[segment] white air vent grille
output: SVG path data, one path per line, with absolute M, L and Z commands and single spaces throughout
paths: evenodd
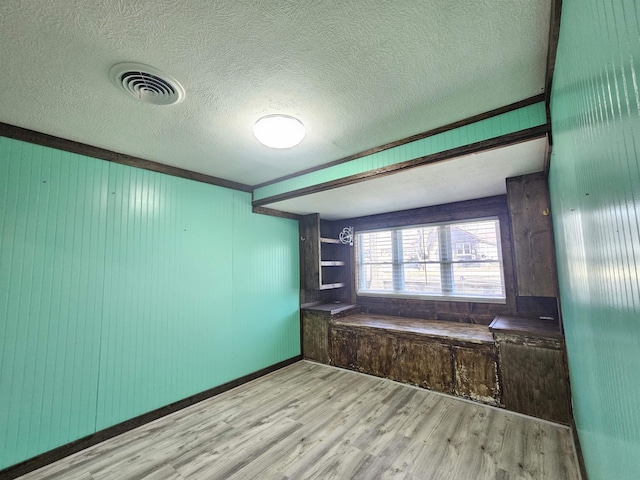
M 152 67 L 146 65 L 134 63 L 120 63 L 115 65 L 111 68 L 109 73 L 114 84 L 132 96 L 144 102 L 159 105 L 166 105 L 175 104 L 183 100 L 185 95 L 184 90 L 178 81 L 166 74 Z

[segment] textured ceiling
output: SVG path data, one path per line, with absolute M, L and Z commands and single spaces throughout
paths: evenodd
M 371 148 L 527 98 L 543 92 L 551 0 L 364 0 L 337 2 L 314 0 L 271 1 L 69 0 L 3 0 L 0 4 L 0 121 L 18 126 L 238 182 L 253 185 Z M 186 100 L 175 106 L 153 106 L 124 95 L 108 79 L 108 70 L 113 64 L 126 61 L 143 62 L 178 78 L 186 90 Z M 286 151 L 264 148 L 252 137 L 251 126 L 261 115 L 283 113 L 297 116 L 308 128 L 307 137 L 299 147 Z

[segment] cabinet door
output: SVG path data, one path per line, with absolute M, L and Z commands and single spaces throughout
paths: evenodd
M 499 389 L 497 381 L 497 365 L 495 352 L 493 348 L 479 348 L 453 347 L 455 386 L 455 395 L 462 397 L 489 404 L 495 405 L 499 404 Z
M 323 363 L 329 363 L 328 340 L 328 319 L 324 316 L 306 312 L 302 312 L 302 319 L 303 357 Z
M 416 385 L 436 391 L 451 394 L 453 393 L 453 373 L 450 347 L 434 342 L 422 342 L 400 338 L 398 340 L 396 365 L 393 376 L 395 380 Z
M 396 360 L 397 339 L 386 335 L 374 334 L 372 335 L 359 335 L 357 343 L 356 364 L 358 370 L 362 372 L 381 377 L 389 377 Z
M 331 328 L 330 331 L 330 364 L 341 367 L 352 369 L 354 369 L 356 364 L 357 340 L 358 340 L 356 334 L 350 331 Z
M 503 400 L 505 408 L 522 413 L 558 422 L 569 423 L 569 391 L 565 368 L 564 351 L 560 349 L 554 349 L 528 345 L 522 345 L 507 343 L 499 343 L 503 392 Z

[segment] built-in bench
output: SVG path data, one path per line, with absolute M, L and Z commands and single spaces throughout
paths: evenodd
M 497 406 L 500 398 L 497 378 L 497 351 L 492 335 L 487 326 L 432 320 L 353 313 L 353 309 L 320 305 L 318 309 L 311 307 L 303 312 L 303 347 L 305 357 L 325 363 L 399 381 Z
M 398 381 L 449 394 L 565 423 L 568 422 L 569 395 L 563 337 L 553 325 L 537 319 L 499 316 L 491 326 L 360 313 L 355 305 L 325 304 L 302 308 L 303 354 L 305 358 Z

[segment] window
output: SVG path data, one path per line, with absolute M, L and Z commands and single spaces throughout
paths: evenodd
M 357 278 L 357 291 L 359 295 L 381 295 L 419 297 L 440 297 L 447 300 L 505 301 L 505 293 L 500 240 L 500 227 L 497 217 L 453 223 L 423 225 L 384 230 L 358 232 L 356 238 Z

